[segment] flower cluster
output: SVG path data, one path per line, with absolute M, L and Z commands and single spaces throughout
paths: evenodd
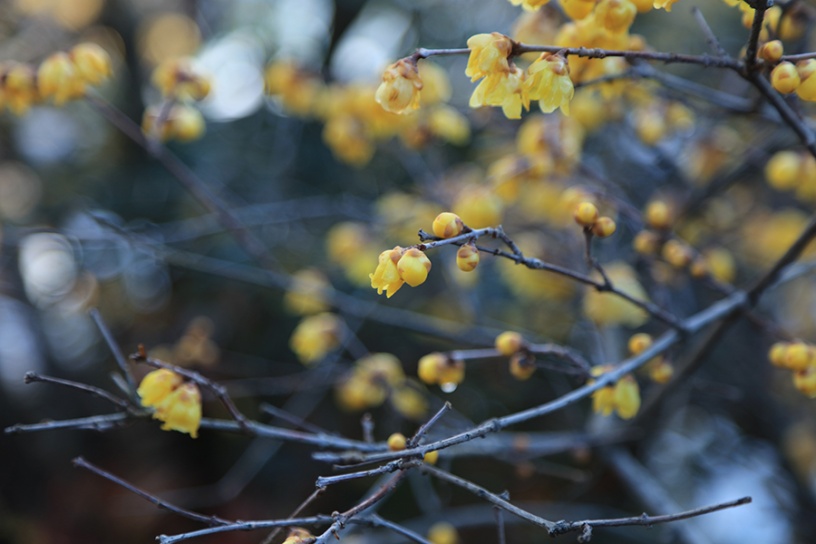
M 31 106 L 49 98 L 55 106 L 61 106 L 67 102 L 84 97 L 89 86 L 98 86 L 112 75 L 111 60 L 107 52 L 95 43 L 80 43 L 67 52 L 56 52 L 44 59 L 37 69 L 24 63 L 8 62 L 0 66 L 0 89 L 3 101 L 8 109 L 15 114 L 21 115 L 27 112 Z
M 163 422 L 162 430 L 173 430 L 189 434 L 192 438 L 196 438 L 202 415 L 201 397 L 197 384 L 190 382 L 185 382 L 181 376 L 170 370 L 162 368 L 150 372 L 142 380 L 137 390 L 142 406 L 154 409 L 153 418 Z
M 652 381 L 661 384 L 667 383 L 672 377 L 674 373 L 674 367 L 662 356 L 658 356 L 649 361 L 644 367 Z M 631 355 L 638 355 L 647 349 L 652 345 L 652 337 L 646 333 L 638 333 L 631 336 L 628 343 L 628 348 Z
M 774 366 L 792 371 L 794 387 L 809 398 L 816 398 L 816 346 L 803 342 L 779 342 L 772 346 L 769 353 L 769 359 Z
M 190 59 L 182 58 L 174 58 L 162 62 L 152 73 L 152 82 L 166 100 L 163 104 L 150 106 L 145 109 L 142 120 L 142 129 L 144 133 L 161 141 L 173 140 L 184 142 L 196 140 L 204 134 L 206 126 L 203 116 L 197 108 L 191 106 L 190 102 L 201 101 L 209 95 L 211 88 L 210 80 L 195 70 Z
M 425 253 L 416 248 L 404 248 L 397 246 L 392 249 L 384 251 L 379 255 L 378 264 L 374 272 L 370 275 L 371 287 L 377 289 L 378 295 L 385 291 L 388 298 L 392 296 L 405 284 L 415 287 L 425 282 L 431 267 L 431 263 Z
M 639 410 L 641 402 L 639 388 L 636 380 L 630 374 L 623 377 L 614 384 L 597 390 L 592 394 L 593 408 L 594 412 L 607 416 L 614 411 L 621 419 L 632 419 Z M 593 376 L 598 377 L 612 370 L 611 366 L 606 365 L 593 367 L 591 372 Z
M 396 62 L 385 70 L 382 83 L 377 89 L 357 83 L 348 84 L 326 83 L 317 76 L 286 60 L 275 61 L 268 66 L 265 75 L 265 89 L 287 113 L 306 118 L 314 118 L 324 122 L 323 139 L 338 159 L 355 166 L 362 166 L 368 163 L 374 154 L 377 142 L 397 137 L 410 149 L 420 148 L 437 139 L 460 145 L 466 143 L 470 136 L 469 124 L 466 118 L 454 108 L 446 104 L 451 92 L 446 72 L 435 64 L 425 61 L 419 65 L 410 57 Z M 420 99 L 424 107 L 418 110 Z
M 400 361 L 393 355 L 386 353 L 376 353 L 360 359 L 356 361 L 353 368 L 337 386 L 336 395 L 339 405 L 347 410 L 358 411 L 376 407 L 388 400 L 395 410 L 407 418 L 417 420 L 422 418 L 427 413 L 427 403 L 420 389 L 420 385 L 405 376 Z
M 494 342 L 495 347 L 500 354 L 510 358 L 509 365 L 510 374 L 515 378 L 519 380 L 527 380 L 534 374 L 537 367 L 534 355 L 530 351 L 527 344 L 519 333 L 512 331 L 506 331 L 497 336 Z
M 513 119 L 520 119 L 522 108 L 529 110 L 530 100 L 538 100 L 542 112 L 549 113 L 560 107 L 565 114 L 569 114 L 569 103 L 574 93 L 573 83 L 569 75 L 569 67 L 564 56 L 544 53 L 523 72 L 510 59 L 516 44 L 507 36 L 495 32 L 490 34 L 480 34 L 470 37 L 467 44 L 471 50 L 465 74 L 473 81 L 482 80 L 473 92 L 470 101 L 470 107 L 493 106 L 501 106 L 506 117 Z
M 603 238 L 610 236 L 616 231 L 616 224 L 613 219 L 607 216 L 600 216 L 598 209 L 592 202 L 584 201 L 579 203 L 575 209 L 573 214 L 575 221 L 587 231 L 598 237 Z

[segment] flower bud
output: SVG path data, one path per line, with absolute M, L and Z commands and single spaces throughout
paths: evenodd
M 425 253 L 416 248 L 409 248 L 398 261 L 397 266 L 400 278 L 413 288 L 425 282 L 431 267 L 431 263 Z
M 512 331 L 506 331 L 497 336 L 495 340 L 495 347 L 500 354 L 504 356 L 510 356 L 521 350 L 524 345 L 524 339 L 520 333 Z
M 772 71 L 770 76 L 771 84 L 776 91 L 785 94 L 789 94 L 797 90 L 801 82 L 800 76 L 795 66 L 789 62 L 781 62 Z
M 480 261 L 480 255 L 478 250 L 473 244 L 466 244 L 458 249 L 456 257 L 456 264 L 459 269 L 465 272 L 471 272 L 477 267 Z
M 585 201 L 578 204 L 573 214 L 576 222 L 580 225 L 586 227 L 591 227 L 599 217 L 599 213 L 597 207 L 590 202 Z
M 608 217 L 602 216 L 593 224 L 592 231 L 594 235 L 600 238 L 604 238 L 612 235 L 616 230 L 616 225 L 615 221 Z
M 387 443 L 389 450 L 394 451 L 401 451 L 405 449 L 407 444 L 406 438 L 403 434 L 399 433 L 393 433 L 387 438 Z
M 435 236 L 442 238 L 450 238 L 461 234 L 464 228 L 464 224 L 459 216 L 450 212 L 442 212 L 433 220 L 432 230 Z

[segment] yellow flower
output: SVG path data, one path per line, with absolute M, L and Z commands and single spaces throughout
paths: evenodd
M 44 98 L 52 98 L 55 105 L 59 106 L 68 101 L 84 96 L 85 90 L 85 83 L 67 53 L 58 52 L 51 55 L 42 62 L 37 73 L 37 82 L 40 95 Z
M 327 353 L 338 346 L 341 327 L 341 322 L 336 316 L 330 313 L 321 313 L 302 320 L 294 330 L 290 339 L 290 347 L 301 362 L 307 365 L 322 359 Z
M 393 296 L 402 286 L 405 282 L 400 275 L 397 263 L 400 261 L 404 251 L 401 247 L 397 246 L 390 250 L 383 251 L 379 256 L 378 261 L 378 265 L 374 273 L 369 275 L 371 282 L 371 287 L 376 289 L 379 295 L 385 290 L 388 299 Z
M 613 397 L 616 411 L 619 417 L 623 419 L 630 419 L 634 417 L 639 410 L 641 402 L 638 384 L 636 380 L 631 376 L 624 376 L 615 384 Z
M 37 87 L 35 72 L 30 66 L 24 64 L 15 63 L 4 67 L 0 79 L 2 82 L 2 94 L 7 106 L 14 114 L 21 115 L 28 111 L 31 105 L 37 102 L 40 97 Z
M 416 61 L 409 57 L 400 60 L 388 67 L 383 74 L 382 82 L 376 90 L 375 99 L 385 110 L 400 114 L 406 113 L 419 107 L 420 90 L 424 87 L 419 75 Z
M 539 9 L 543 6 L 550 2 L 548 0 L 509 0 L 511 4 L 517 6 L 521 5 L 525 10 L 530 11 L 535 11 Z
M 528 111 L 530 101 L 524 84 L 524 73 L 513 65 L 508 70 L 489 74 L 480 83 L 474 91 L 469 102 L 470 107 L 475 108 L 487 105 L 494 106 L 501 106 L 506 117 L 510 119 L 520 119 L 522 106 Z
M 157 407 L 153 417 L 164 422 L 161 430 L 173 430 L 189 434 L 192 438 L 196 438 L 202 415 L 201 398 L 198 387 L 194 383 L 188 382 L 183 384 L 170 393 Z
M 528 76 L 524 84 L 529 100 L 538 100 L 541 111 L 545 113 L 549 113 L 560 107 L 565 114 L 569 116 L 569 103 L 574 94 L 574 87 L 569 74 L 569 67 L 565 58 L 557 54 L 543 53 L 528 69 Z
M 604 27 L 609 31 L 613 33 L 623 33 L 627 31 L 632 24 L 637 14 L 637 6 L 629 0 L 602 0 L 596 7 L 594 16 L 597 21 L 601 21 Z
M 293 275 L 291 284 L 284 297 L 284 303 L 288 310 L 296 314 L 306 315 L 324 312 L 329 308 L 323 292 L 330 288 L 327 278 L 319 270 L 308 268 L 299 271 Z
M 427 538 L 433 544 L 458 544 L 460 541 L 456 528 L 450 523 L 443 521 L 441 521 L 436 523 L 429 528 Z M 522 0 L 510 0 L 517 5 Z M 531 1 L 532 0 L 523 0 L 526 2 Z
M 468 47 L 471 51 L 465 73 L 474 82 L 483 77 L 493 74 L 510 72 L 508 58 L 513 48 L 513 41 L 508 37 L 496 32 L 489 34 L 478 34 L 469 38 L 467 42 Z
M 154 71 L 152 75 L 152 82 L 165 96 L 185 100 L 202 100 L 209 94 L 211 85 L 209 79 L 195 72 L 189 59 L 172 58 L 161 63 Z
M 97 85 L 112 75 L 111 60 L 107 52 L 101 47 L 94 43 L 82 43 L 75 46 L 69 53 L 71 59 L 78 73 L 85 82 L 92 85 Z
M 410 248 L 404 252 L 397 264 L 398 271 L 400 278 L 412 287 L 415 287 L 425 282 L 431 267 L 431 263 L 425 253 L 415 248 Z
M 313 542 L 315 539 L 313 535 L 307 530 L 299 527 L 295 527 L 290 530 L 286 539 L 282 544 L 307 544 Z
M 151 407 L 158 405 L 168 397 L 172 391 L 182 383 L 182 377 L 176 373 L 167 369 L 161 368 L 150 372 L 143 378 L 137 390 L 142 406 Z
M 183 104 L 176 104 L 170 110 L 160 127 L 154 129 L 155 123 L 159 120 L 160 108 L 156 107 L 148 107 L 143 114 L 142 129 L 144 133 L 156 137 L 161 141 L 172 139 L 182 142 L 188 142 L 199 138 L 205 133 L 206 127 L 205 121 L 202 115 L 196 108 Z

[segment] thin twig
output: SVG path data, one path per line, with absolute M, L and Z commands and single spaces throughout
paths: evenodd
M 306 431 L 317 434 L 324 434 L 329 435 L 333 434 L 307 421 L 284 410 L 267 403 L 263 403 L 260 407 L 261 411 Z
M 5 428 L 4 433 L 9 434 L 26 433 L 31 432 L 50 431 L 60 429 L 83 429 L 99 431 L 103 431 L 120 426 L 126 422 L 132 415 L 126 412 L 116 412 L 116 413 L 64 420 L 49 421 L 33 424 L 16 424 Z
M 183 517 L 212 526 L 225 526 L 236 522 L 215 516 L 209 516 L 190 511 L 163 500 L 104 470 L 88 462 L 82 457 L 77 457 L 72 461 L 75 466 L 85 469 L 104 478 L 137 495 L 158 507 Z
M 323 488 L 318 488 L 313 491 L 290 515 L 288 519 L 292 519 L 299 514 L 320 495 L 326 490 Z M 270 544 L 279 533 L 283 527 L 276 527 L 260 544 Z
M 131 396 L 135 395 L 137 387 L 130 366 L 125 358 L 121 349 L 97 308 L 91 308 L 89 314 L 102 335 L 109 349 L 126 380 L 129 388 Z
M 96 397 L 103 399 L 115 405 L 124 410 L 129 410 L 133 407 L 127 400 L 120 398 L 105 390 L 88 384 L 47 376 L 40 375 L 34 372 L 30 371 L 24 375 L 24 380 L 26 384 L 39 382 L 59 385 L 84 392 Z
M 430 419 L 420 426 L 420 427 L 413 436 L 407 442 L 407 447 L 411 448 L 417 445 L 428 431 L 449 411 L 453 408 L 450 402 L 446 401 L 443 405 Z

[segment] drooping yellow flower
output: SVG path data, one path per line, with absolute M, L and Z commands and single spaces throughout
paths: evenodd
M 173 430 L 189 434 L 192 438 L 196 438 L 202 415 L 201 396 L 198 387 L 193 382 L 188 382 L 181 385 L 170 393 L 162 402 L 157 405 L 153 417 L 163 422 L 162 430 Z
M 137 390 L 142 406 L 148 407 L 152 407 L 156 406 L 169 396 L 171 392 L 181 384 L 183 380 L 181 376 L 170 370 L 162 368 L 150 372 L 143 378 Z
M 376 101 L 387 111 L 400 114 L 407 113 L 418 108 L 420 99 L 420 91 L 423 87 L 423 83 L 419 75 L 416 60 L 408 56 L 391 65 L 384 71 L 381 83 L 377 89 L 375 96 Z
M 504 114 L 509 119 L 520 119 L 522 107 L 528 111 L 530 99 L 524 84 L 524 73 L 512 64 L 507 71 L 488 74 L 479 84 L 472 94 L 469 104 L 471 108 L 475 108 L 487 105 L 494 106 L 501 106 Z
M 369 275 L 371 282 L 371 287 L 377 289 L 378 295 L 385 291 L 388 299 L 394 295 L 402 286 L 405 282 L 400 275 L 397 264 L 402 256 L 404 251 L 402 247 L 397 246 L 390 250 L 383 251 L 379 256 L 378 261 L 378 265 L 374 273 Z
M 46 58 L 41 64 L 37 73 L 37 82 L 40 96 L 44 98 L 52 98 L 55 105 L 60 106 L 67 102 L 84 96 L 85 90 L 85 83 L 68 54 L 63 52 L 57 52 Z
M 524 83 L 529 100 L 538 100 L 541 111 L 545 113 L 549 113 L 560 107 L 565 114 L 569 116 L 569 103 L 574 94 L 574 87 L 569 74 L 569 67 L 565 58 L 559 54 L 543 53 L 528 69 L 528 76 Z
M 479 79 L 493 74 L 510 72 L 510 68 L 508 58 L 513 48 L 513 42 L 509 37 L 496 32 L 489 34 L 478 34 L 469 38 L 467 42 L 468 47 L 471 51 L 465 73 L 474 82 Z

